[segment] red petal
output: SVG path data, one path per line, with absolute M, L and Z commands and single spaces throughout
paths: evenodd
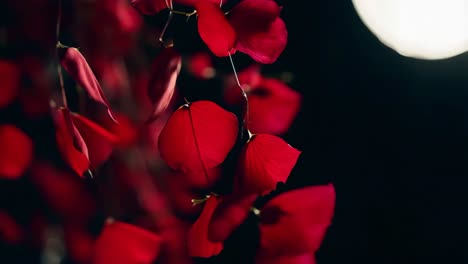
M 161 237 L 147 230 L 122 222 L 107 223 L 104 227 L 96 242 L 94 250 L 93 263 L 96 264 L 115 264 L 119 263 L 126 264 L 151 264 L 156 259 L 160 251 L 161 242 Z
M 148 89 L 148 94 L 154 107 L 151 119 L 155 119 L 166 110 L 173 96 L 176 84 L 177 77 L 180 71 L 182 63 L 181 55 L 173 48 L 166 48 L 162 53 L 158 55 L 153 63 L 151 73 L 153 77 L 149 80 Z
M 80 132 L 85 142 L 88 149 L 89 157 L 90 162 L 93 167 L 97 167 L 107 160 L 111 154 L 113 150 L 111 143 L 118 141 L 117 137 L 99 125 L 88 119 L 78 114 L 73 114 L 71 115 L 74 124 Z
M 58 147 L 62 157 L 65 161 L 79 176 L 83 176 L 83 175 L 89 168 L 88 151 L 83 139 L 74 125 L 71 118 L 69 110 L 64 108 L 53 111 L 56 133 L 56 139 Z
M 168 0 L 131 0 L 131 5 L 135 8 L 141 13 L 145 15 L 153 15 L 167 8 L 168 7 L 166 1 L 170 1 Z
M 23 231 L 20 225 L 6 212 L 0 211 L 0 240 L 4 241 L 11 244 L 15 244 L 19 243 L 23 239 L 24 235 Z
M 236 49 L 251 56 L 256 61 L 260 63 L 269 64 L 273 63 L 285 49 L 287 41 L 287 31 L 284 23 L 279 16 L 281 9 L 274 0 L 244 0 L 234 7 L 229 14 L 229 20 L 236 31 L 238 35 L 238 41 Z
M 226 240 L 236 228 L 242 224 L 247 217 L 254 202 L 258 196 L 254 195 L 242 196 L 244 197 L 231 196 L 223 197 L 221 202 L 215 211 L 211 220 L 208 231 L 209 239 L 216 242 L 222 242 Z
M 292 124 L 300 109 L 301 103 L 301 95 L 297 92 L 279 80 L 268 78 L 264 78 L 257 87 L 252 88 L 248 95 L 249 101 L 249 128 L 252 133 L 264 133 L 280 135 L 286 133 Z
M 267 64 L 274 63 L 284 50 L 287 44 L 288 33 L 284 22 L 281 18 L 277 18 L 265 31 L 259 32 L 250 32 L 247 30 L 239 32 L 239 38 L 236 47 L 238 51 L 248 54 L 251 58 L 260 63 Z
M 22 175 L 29 166 L 33 157 L 33 144 L 31 140 L 24 132 L 12 125 L 0 125 L 0 146 L 2 146 L 2 151 L 0 151 L 0 178 L 15 179 Z
M 221 164 L 225 159 L 237 140 L 238 128 L 238 121 L 236 116 L 232 113 L 225 110 L 216 104 L 210 101 L 197 101 L 189 105 L 185 105 L 176 110 L 167 122 L 160 135 L 158 143 L 161 156 L 168 166 L 174 169 L 186 172 L 191 171 L 200 171 L 213 168 Z
M 173 0 L 174 2 L 175 3 L 191 7 L 195 7 L 198 2 L 212 3 L 218 6 L 221 6 L 227 3 L 230 0 Z
M 216 71 L 213 66 L 212 59 L 209 53 L 202 52 L 198 52 L 193 55 L 189 58 L 188 67 L 188 69 L 192 75 L 199 79 L 210 79 L 214 77 L 216 75 Z
M 16 96 L 18 92 L 19 88 L 20 76 L 20 72 L 17 66 L 7 61 L 0 60 L 0 82 L 1 86 L 0 93 L 0 107 L 5 107 L 11 103 L 11 102 Z
M 237 192 L 246 193 L 266 194 L 276 188 L 277 183 L 286 181 L 290 173 L 294 167 L 301 152 L 288 144 L 282 139 L 273 135 L 263 134 L 259 134 L 253 136 L 244 148 L 244 151 L 240 161 L 242 170 L 235 180 L 235 189 Z
M 297 255 L 317 251 L 333 218 L 335 199 L 335 191 L 333 185 L 328 185 L 307 187 L 300 189 L 287 192 L 275 197 L 262 208 L 260 218 L 260 245 L 261 249 L 265 254 L 272 255 Z
M 190 229 L 188 233 L 187 240 L 188 253 L 190 257 L 201 257 L 206 258 L 211 257 L 220 253 L 223 248 L 223 244 L 218 242 L 215 243 L 210 241 L 208 238 L 208 227 L 213 214 L 220 201 L 220 199 L 212 195 L 205 203 L 203 210 L 201 214 L 197 220 Z
M 181 172 L 177 175 L 186 183 L 186 185 L 193 189 L 204 190 L 209 190 L 218 182 L 221 177 L 222 172 L 222 168 L 219 166 L 212 168 L 206 170 L 206 175 L 204 170 L 196 171 L 191 171 Z
M 93 250 L 94 246 L 94 239 L 92 235 L 88 233 L 85 227 L 80 226 L 68 225 L 64 225 L 64 239 L 68 254 L 74 261 L 76 263 L 91 263 Z
M 315 257 L 313 253 L 306 253 L 306 254 L 291 256 L 279 256 L 275 255 L 271 256 L 259 254 L 257 255 L 255 263 L 258 264 L 315 264 L 316 262 Z
M 250 90 L 257 88 L 260 84 L 262 80 L 262 76 L 260 70 L 260 66 L 255 64 L 250 66 L 242 71 L 238 75 L 239 81 L 243 88 L 246 93 L 249 93 Z M 241 91 L 238 85 L 234 75 L 233 75 L 228 78 L 224 95 L 225 102 L 231 105 L 237 105 L 242 104 L 245 100 Z M 250 107 L 250 103 L 249 101 L 249 109 Z M 249 120 L 249 125 L 251 121 Z M 250 129 L 250 124 L 248 128 Z
M 92 100 L 102 104 L 106 107 L 108 114 L 110 118 L 117 122 L 114 117 L 110 109 L 109 103 L 107 101 L 101 87 L 86 60 L 79 51 L 75 48 L 67 48 L 64 53 L 60 60 L 63 67 L 78 84 L 85 90 Z
M 236 33 L 231 25 L 227 20 L 223 12 L 219 7 L 220 6 L 206 1 L 198 1 L 195 7 L 198 13 L 198 30 L 201 38 L 215 55 L 219 57 L 228 56 L 229 52 L 234 48 L 236 41 Z
M 57 214 L 67 222 L 82 223 L 86 223 L 95 214 L 96 210 L 95 203 L 90 192 L 86 187 L 85 183 L 72 174 L 59 171 L 51 165 L 45 164 L 34 164 L 32 168 L 31 180 L 34 183 L 41 195 L 54 212 Z

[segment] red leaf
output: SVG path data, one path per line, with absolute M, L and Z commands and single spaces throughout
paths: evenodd
M 241 197 L 233 196 L 229 196 L 223 197 L 221 202 L 215 211 L 212 218 L 209 226 L 208 235 L 210 240 L 217 242 L 222 242 L 226 240 L 236 228 L 242 224 L 247 217 L 254 202 L 258 196 L 256 195 L 250 195 Z
M 33 157 L 33 143 L 29 137 L 21 130 L 12 125 L 0 125 L 0 146 L 2 146 L 2 151 L 0 151 L 0 178 L 16 179 L 22 175 L 29 166 Z
M 93 262 L 95 264 L 151 264 L 158 257 L 162 241 L 160 236 L 149 231 L 126 223 L 116 221 L 118 222 L 106 223 L 101 233 L 98 238 L 94 249 Z
M 231 25 L 227 20 L 219 6 L 207 1 L 198 1 L 195 6 L 198 13 L 198 29 L 201 39 L 205 42 L 208 47 L 216 56 L 221 57 L 228 56 L 235 46 L 236 40 L 236 33 Z
M 107 110 L 109 117 L 117 123 L 110 109 L 109 103 L 107 101 L 101 87 L 86 60 L 79 51 L 75 48 L 67 48 L 62 56 L 60 61 L 62 66 L 70 75 L 87 93 L 91 99 L 105 106 Z
M 335 201 L 335 191 L 333 185 L 328 185 L 307 187 L 283 193 L 270 201 L 261 209 L 260 220 L 260 247 L 264 254 L 271 255 L 280 255 L 289 256 L 315 252 L 320 246 L 328 227 L 331 223 L 334 211 Z
M 223 243 L 217 242 L 211 242 L 208 238 L 208 227 L 213 214 L 220 201 L 220 199 L 212 195 L 208 199 L 205 203 L 203 210 L 201 214 L 197 220 L 190 229 L 187 236 L 187 241 L 188 253 L 190 257 L 201 257 L 206 258 L 211 257 L 220 253 L 223 248 Z
M 277 183 L 286 181 L 295 165 L 301 152 L 288 144 L 282 139 L 273 135 L 263 134 L 257 134 L 252 137 L 245 147 L 240 162 L 241 171 L 235 181 L 235 190 L 240 193 L 257 194 L 266 194 L 276 188 Z
M 255 264 L 315 264 L 316 262 L 315 257 L 313 253 L 304 253 L 306 254 L 291 256 L 279 256 L 275 255 L 271 256 L 266 255 L 258 254 L 256 258 Z
M 165 9 L 168 7 L 168 3 L 165 2 L 170 0 L 131 0 L 131 5 L 135 8 L 141 13 L 145 15 L 153 15 L 160 12 L 160 11 Z
M 160 116 L 167 108 L 173 96 L 176 84 L 177 77 L 180 71 L 182 63 L 182 59 L 178 52 L 173 48 L 165 48 L 162 53 L 158 55 L 153 63 L 151 73 L 152 71 L 152 77 L 149 81 L 148 88 L 148 94 L 154 106 L 154 110 L 150 119 L 154 119 Z
M 53 115 L 55 124 L 56 134 L 56 140 L 58 148 L 64 160 L 79 176 L 83 176 L 85 172 L 89 169 L 89 161 L 88 150 L 84 141 L 76 127 L 74 125 L 71 118 L 69 110 L 65 108 L 61 108 L 53 111 Z
M 0 108 L 9 105 L 13 101 L 17 94 L 19 89 L 20 77 L 20 72 L 17 66 L 10 62 L 2 60 L 0 60 L 0 82 L 1 86 L 0 93 Z
M 285 25 L 279 16 L 281 9 L 274 0 L 244 0 L 234 7 L 229 14 L 228 17 L 238 36 L 238 40 L 236 49 L 251 56 L 256 61 L 265 64 L 270 64 L 276 61 L 285 48 L 287 43 L 287 30 Z
M 6 212 L 2 211 L 0 211 L 0 240 L 6 242 L 10 244 L 18 244 L 23 239 L 24 235 L 24 233 L 21 226 L 15 221 L 15 219 Z
M 292 124 L 300 109 L 301 103 L 301 95 L 297 92 L 279 80 L 268 78 L 264 78 L 258 85 L 258 86 L 251 89 L 248 94 L 249 104 L 249 128 L 252 133 L 264 133 L 280 135 L 286 133 Z
M 232 113 L 225 110 L 216 104 L 210 101 L 197 101 L 189 105 L 185 105 L 176 110 L 167 122 L 160 135 L 158 143 L 160 152 L 162 158 L 167 164 L 171 168 L 185 172 L 207 170 L 215 167 L 221 164 L 225 159 L 237 140 L 238 128 L 238 121 L 236 116 Z

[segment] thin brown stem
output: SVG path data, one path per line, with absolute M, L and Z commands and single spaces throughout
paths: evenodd
M 171 21 L 174 13 L 171 9 L 171 11 L 169 11 L 169 14 L 165 24 L 162 30 L 158 40 L 163 46 L 167 48 L 168 47 L 164 41 L 164 36 Z
M 252 136 L 252 135 L 248 128 L 249 107 L 249 106 L 247 94 L 243 88 L 239 80 L 239 79 L 235 65 L 233 61 L 232 56 L 230 52 L 228 52 L 230 61 L 233 71 L 235 79 L 237 83 L 237 85 L 240 89 L 245 101 L 245 111 L 242 122 L 243 126 L 242 124 L 241 134 L 244 128 L 246 129 L 249 136 L 249 140 Z

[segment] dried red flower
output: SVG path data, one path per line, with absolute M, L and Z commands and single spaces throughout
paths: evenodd
M 221 199 L 213 195 L 206 200 L 202 211 L 200 216 L 192 226 L 188 232 L 187 237 L 187 243 L 188 253 L 190 257 L 202 257 L 206 258 L 211 257 L 220 253 L 223 248 L 223 242 L 213 242 L 209 240 L 208 235 L 208 228 L 213 214 Z
M 10 124 L 3 125 L 0 125 L 0 146 L 2 146 L 2 151 L 0 151 L 0 178 L 12 179 L 16 179 L 22 175 L 29 166 L 33 157 L 33 143 L 29 137 L 20 129 Z
M 138 227 L 124 222 L 115 221 L 106 223 L 96 242 L 94 250 L 93 259 L 93 264 L 151 264 L 158 257 L 162 241 L 160 236 L 147 230 Z
M 240 170 L 235 180 L 235 192 L 250 194 L 266 194 L 275 189 L 278 182 L 286 182 L 286 181 L 295 165 L 301 152 L 288 144 L 282 139 L 273 135 L 263 134 L 256 134 L 246 143 L 241 157 L 239 166 Z
M 159 148 L 161 156 L 168 166 L 173 169 L 185 172 L 196 171 L 204 171 L 216 167 L 222 163 L 237 140 L 238 128 L 238 120 L 234 114 L 225 110 L 213 102 L 209 101 L 199 101 L 184 105 L 174 112 L 166 124 L 161 133 L 159 139 Z

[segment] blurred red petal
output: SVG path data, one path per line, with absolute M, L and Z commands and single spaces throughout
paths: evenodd
M 260 220 L 260 248 L 265 254 L 272 255 L 296 255 L 314 252 L 318 250 L 329 226 L 331 223 L 334 212 L 335 200 L 335 191 L 333 185 L 328 185 L 307 187 L 286 192 L 274 198 L 270 201 L 261 209 Z
M 223 243 L 219 242 L 211 242 L 208 238 L 208 227 L 211 220 L 213 214 L 220 201 L 219 198 L 212 195 L 208 199 L 205 203 L 201 214 L 197 220 L 192 226 L 189 231 L 187 235 L 187 241 L 188 253 L 190 257 L 201 257 L 206 258 L 211 257 L 220 253 L 223 248 Z
M 212 52 L 217 56 L 220 57 L 228 56 L 235 46 L 236 40 L 236 33 L 234 29 L 227 20 L 223 12 L 218 5 L 207 1 L 198 1 L 195 5 L 198 15 L 198 30 L 201 38 Z
M 270 256 L 266 255 L 258 254 L 255 261 L 255 264 L 315 264 L 316 262 L 315 257 L 313 253 L 304 253 L 306 254 L 291 256 L 280 256 L 276 255 Z
M 83 176 L 85 172 L 89 169 L 89 164 L 88 151 L 83 139 L 74 125 L 72 121 L 70 113 L 68 109 L 64 108 L 60 108 L 53 111 L 53 115 L 55 124 L 56 134 L 56 139 L 58 148 L 64 160 L 79 176 Z
M 264 78 L 258 85 L 257 87 L 253 87 L 248 94 L 249 102 L 249 128 L 252 133 L 263 133 L 280 135 L 286 133 L 292 124 L 300 109 L 301 103 L 301 95 L 281 81 L 270 78 Z
M 141 13 L 145 15 L 153 15 L 167 8 L 168 7 L 166 1 L 170 1 L 168 0 L 131 0 L 131 5 L 137 10 Z
M 107 110 L 108 114 L 110 118 L 117 122 L 114 117 L 111 111 L 108 101 L 107 101 L 100 85 L 91 69 L 86 60 L 79 51 L 75 48 L 66 48 L 60 60 L 62 66 L 70 75 L 86 92 L 91 99 L 105 106 Z
M 236 192 L 245 193 L 266 194 L 276 188 L 277 183 L 286 181 L 295 165 L 301 152 L 288 144 L 282 139 L 273 135 L 263 134 L 255 134 L 245 146 L 240 162 L 240 166 L 241 170 L 238 176 L 235 180 L 235 187 Z
M 250 66 L 238 73 L 239 82 L 246 93 L 249 93 L 250 90 L 257 88 L 260 84 L 263 78 L 260 71 L 260 66 L 256 64 Z M 225 102 L 231 105 L 237 105 L 242 104 L 245 100 L 241 91 L 238 85 L 234 75 L 228 78 L 224 95 Z M 249 109 L 251 107 L 249 101 Z M 249 124 L 252 122 L 249 120 Z
M 84 264 L 87 263 L 91 263 L 94 245 L 94 239 L 92 235 L 87 231 L 85 227 L 81 226 L 69 225 L 64 225 L 64 239 L 68 254 L 75 263 L 80 263 Z
M 190 56 L 188 63 L 188 69 L 193 76 L 199 79 L 209 79 L 213 78 L 216 74 L 216 71 L 213 66 L 212 59 L 209 53 L 203 52 L 199 52 Z
M 152 75 L 148 85 L 148 94 L 152 103 L 154 108 L 152 113 L 150 119 L 154 119 L 160 116 L 167 108 L 173 96 L 176 85 L 177 77 L 180 71 L 182 63 L 182 59 L 179 53 L 173 48 L 166 48 L 157 56 L 152 65 L 151 73 Z
M 233 196 L 227 196 L 223 197 L 220 203 L 216 209 L 210 222 L 208 233 L 208 236 L 211 241 L 222 242 L 226 240 L 236 228 L 242 224 L 247 217 L 254 202 L 258 196 L 256 195 L 249 195 L 241 197 Z
M 216 5 L 219 7 L 222 5 L 227 3 L 229 1 L 227 0 L 173 0 L 174 2 L 178 4 L 187 6 L 191 7 L 195 7 L 198 2 L 199 2 L 211 3 Z
M 2 60 L 0 60 L 0 82 L 1 86 L 0 91 L 0 108 L 5 107 L 13 101 L 17 94 L 19 89 L 20 77 L 20 72 L 17 66 L 10 62 Z
M 241 29 L 236 28 L 236 32 L 238 33 L 238 41 L 236 47 L 238 51 L 248 54 L 251 58 L 260 63 L 267 64 L 274 63 L 284 50 L 287 44 L 288 33 L 284 21 L 278 17 L 269 27 L 262 31 L 256 31 L 246 28 Z
M 12 125 L 0 125 L 0 146 L 3 148 L 0 152 L 0 178 L 16 179 L 22 175 L 29 166 L 33 157 L 33 143 L 31 140 L 23 131 Z
M 96 242 L 94 250 L 93 259 L 93 264 L 151 264 L 158 257 L 162 241 L 160 236 L 149 231 L 127 223 L 116 221 L 117 222 L 106 223 Z
M 163 129 L 160 135 L 158 143 L 161 156 L 168 166 L 176 170 L 185 171 L 202 171 L 213 168 L 221 164 L 225 159 L 237 140 L 238 128 L 238 121 L 236 116 L 232 113 L 225 110 L 213 102 L 209 101 L 197 101 L 181 107 L 173 113 Z M 205 178 L 209 175 L 203 175 Z
M 86 223 L 93 216 L 96 211 L 95 202 L 90 192 L 86 187 L 85 183 L 72 174 L 57 170 L 52 165 L 44 163 L 37 163 L 32 166 L 31 180 L 34 184 L 47 204 L 52 210 L 68 223 Z
M 204 198 L 204 196 L 190 188 L 185 180 L 181 175 L 176 173 L 165 175 L 166 176 L 164 180 L 165 184 L 165 188 L 164 189 L 166 197 L 170 206 L 178 216 L 185 218 L 192 218 L 195 216 L 199 215 L 203 207 L 202 205 L 196 205 L 194 206 L 191 200 L 194 199 L 200 199 Z
M 22 228 L 15 220 L 15 219 L 6 212 L 2 211 L 0 211 L 0 240 L 10 244 L 15 244 L 19 243 L 23 239 L 24 235 Z
M 74 113 L 71 116 L 74 124 L 77 128 L 85 141 L 88 149 L 90 163 L 94 168 L 99 166 L 109 158 L 113 150 L 111 143 L 117 141 L 118 139 L 115 135 L 111 133 L 99 125 L 88 119 L 78 114 Z

